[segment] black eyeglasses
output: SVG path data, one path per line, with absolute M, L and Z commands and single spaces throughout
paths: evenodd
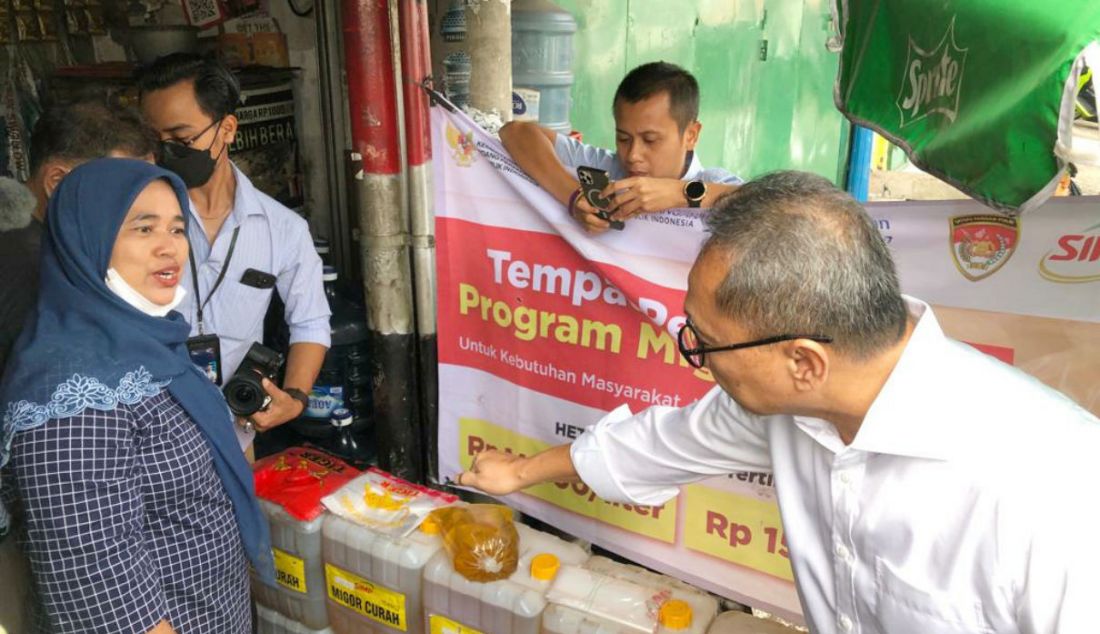
M 773 336 L 747 342 L 722 346 L 707 347 L 701 344 L 699 336 L 689 319 L 680 329 L 678 335 L 678 343 L 679 351 L 691 366 L 698 369 L 704 366 L 706 354 L 750 348 L 799 339 L 806 339 L 821 343 L 832 343 L 832 337 L 820 335 L 798 335 L 794 334 Z
M 181 146 L 185 147 L 189 147 L 210 130 L 223 121 L 225 119 L 220 119 L 214 121 L 202 130 L 188 139 L 163 139 L 162 144 Z

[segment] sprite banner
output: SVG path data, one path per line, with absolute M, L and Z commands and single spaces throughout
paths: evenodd
M 1096 49 L 1091 45 L 1100 35 L 1100 3 L 1095 0 L 1064 0 L 1055 4 L 1028 0 L 944 0 L 936 3 L 913 0 L 836 0 L 837 20 L 843 45 L 834 98 L 838 108 L 854 123 L 871 128 L 902 148 L 916 165 L 986 204 L 1007 211 L 1026 211 L 1044 202 L 1054 189 L 1067 160 L 1096 162 L 1096 146 L 1080 140 L 1074 145 L 1073 120 L 1077 81 L 1087 49 L 1090 57 Z
M 525 455 L 572 440 L 607 412 L 625 403 L 636 413 L 651 405 L 686 406 L 714 385 L 711 376 L 688 366 L 678 353 L 674 337 L 682 323 L 688 271 L 704 237 L 703 210 L 673 210 L 631 218 L 624 229 L 593 237 L 583 232 L 562 206 L 521 172 L 499 143 L 466 116 L 436 107 L 432 114 L 438 277 L 439 414 L 439 476 L 453 478 L 482 449 L 493 448 Z M 868 208 L 896 257 L 905 291 L 932 302 L 948 333 L 1031 373 L 1100 414 L 1100 370 L 1094 355 L 1100 328 L 1100 201 L 1081 198 L 1049 202 L 1055 213 L 1007 219 L 973 201 L 880 204 Z M 583 484 L 544 484 L 506 498 L 509 504 L 556 527 L 710 591 L 799 621 L 799 609 L 771 473 L 743 472 L 684 486 L 679 496 L 659 507 L 609 503 L 598 498 Z

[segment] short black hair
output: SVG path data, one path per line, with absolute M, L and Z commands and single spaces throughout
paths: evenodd
M 158 58 L 151 64 L 138 70 L 137 81 L 140 95 L 169 87 L 184 81 L 192 81 L 197 102 L 203 112 L 215 121 L 234 113 L 240 102 L 240 84 L 229 68 L 213 56 L 206 56 L 190 53 L 174 53 Z
M 613 109 L 621 102 L 633 104 L 662 93 L 668 93 L 671 114 L 677 122 L 681 133 L 693 122 L 698 119 L 699 107 L 699 89 L 697 81 L 688 71 L 674 64 L 660 61 L 643 64 L 633 69 L 625 76 L 617 88 L 613 102 Z
M 133 109 L 107 105 L 100 101 L 89 100 L 66 105 L 57 105 L 46 110 L 34 125 L 30 140 L 30 173 L 35 174 L 47 161 L 58 160 L 80 163 L 106 156 L 115 151 L 134 157 L 143 157 L 156 154 L 158 147 L 158 136 Z

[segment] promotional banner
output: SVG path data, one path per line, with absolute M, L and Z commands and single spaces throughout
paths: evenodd
M 574 438 L 609 411 L 625 402 L 635 413 L 653 404 L 680 406 L 691 402 L 715 385 L 708 372 L 689 367 L 676 348 L 688 272 L 704 236 L 703 210 L 674 210 L 630 219 L 625 229 L 591 237 L 583 231 L 560 204 L 524 175 L 500 145 L 465 115 L 432 109 L 439 298 L 439 460 L 441 477 L 451 477 L 470 465 L 472 456 L 486 447 L 527 455 Z M 1084 350 L 1100 336 L 1100 202 L 1053 203 L 1022 220 L 1008 220 L 973 202 L 880 205 L 869 208 L 897 256 L 905 291 L 934 303 L 949 333 L 1062 389 L 1095 411 L 1100 410 L 1096 364 L 1088 365 Z M 745 472 L 706 480 L 683 488 L 680 495 L 659 508 L 601 501 L 583 484 L 545 484 L 508 497 L 508 503 L 533 516 L 640 563 L 738 601 L 799 621 L 799 608 L 770 474 Z
M 892 249 L 904 291 L 932 303 L 947 334 L 978 347 L 1027 372 L 1063 392 L 1095 414 L 1100 415 L 1100 366 L 1095 355 L 1100 339 L 1100 197 L 1067 197 L 1055 198 L 1033 212 L 1017 218 L 1003 216 L 972 200 L 872 204 L 867 207 Z
M 690 403 L 715 385 L 709 373 L 689 367 L 677 351 L 676 336 L 684 321 L 683 306 L 688 272 L 704 236 L 701 210 L 675 210 L 628 220 L 625 229 L 591 237 L 569 216 L 565 208 L 524 175 L 498 143 L 464 115 L 435 108 L 432 115 L 438 274 L 439 348 L 439 460 L 441 477 L 451 477 L 468 466 L 474 453 L 489 447 L 526 455 L 569 441 L 623 402 L 636 412 L 654 404 L 678 406 Z M 706 589 L 798 620 L 799 609 L 770 474 L 742 473 L 695 483 L 662 507 L 609 503 L 598 498 L 584 485 L 545 484 L 508 497 L 508 503 L 563 530 Z

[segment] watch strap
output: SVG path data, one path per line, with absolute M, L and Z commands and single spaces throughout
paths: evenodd
M 292 388 L 285 388 L 283 391 L 302 404 L 303 408 L 300 415 L 305 413 L 309 408 L 309 396 L 299 389 L 291 387 Z

